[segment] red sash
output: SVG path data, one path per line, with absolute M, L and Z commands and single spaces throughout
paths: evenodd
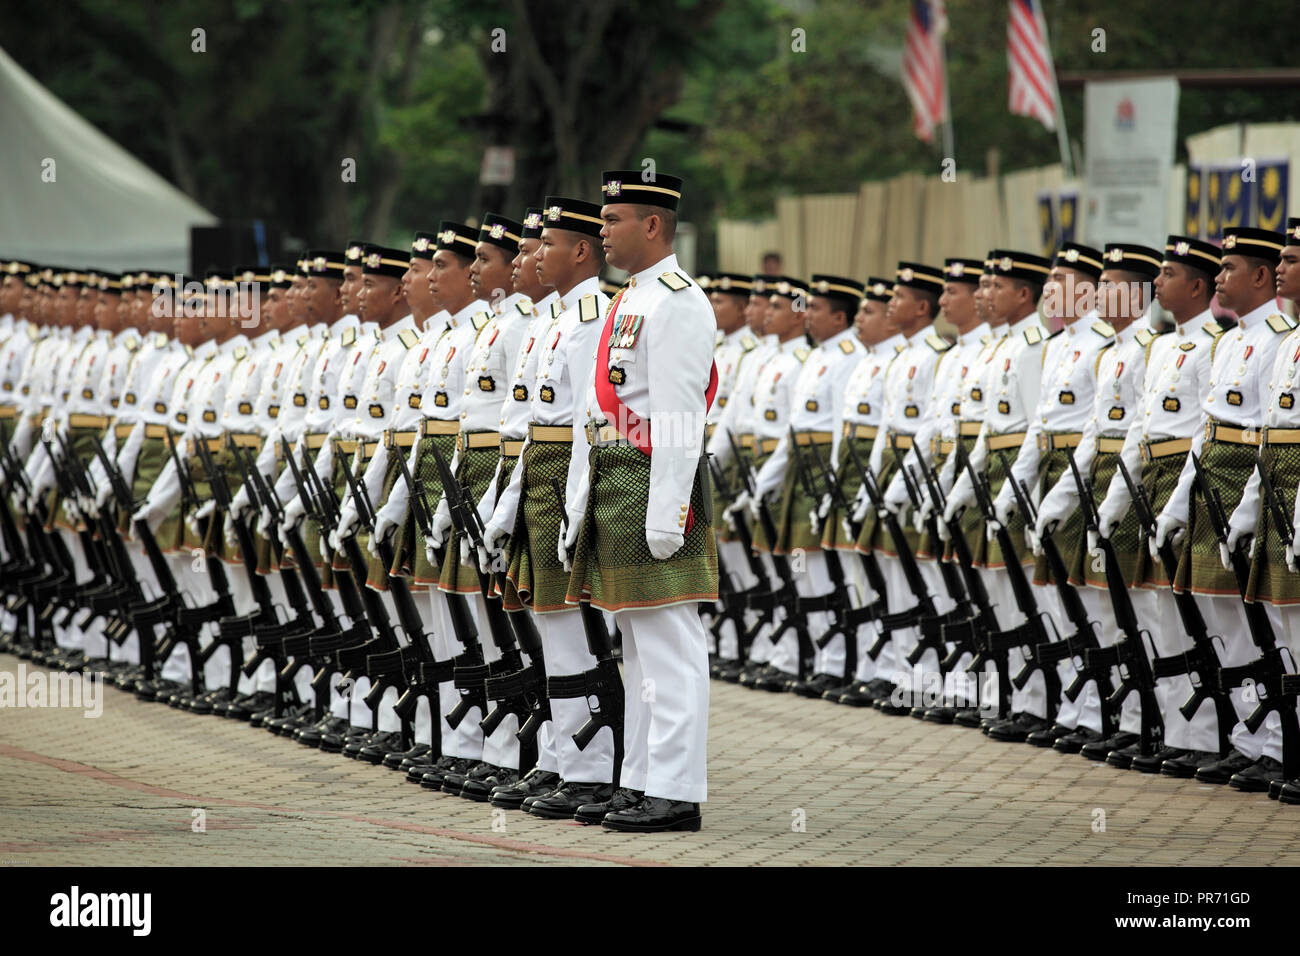
M 652 452 L 649 427 L 642 427 L 643 420 L 617 396 L 614 385 L 609 379 L 610 342 L 619 306 L 627 289 L 623 288 L 610 304 L 598 351 L 598 359 L 594 384 L 598 403 L 607 420 L 635 447 L 649 457 Z M 705 394 L 706 412 L 711 409 L 718 386 L 718 375 L 715 362 L 711 362 L 710 378 Z M 684 533 L 689 534 L 693 526 L 693 506 L 688 512 Z

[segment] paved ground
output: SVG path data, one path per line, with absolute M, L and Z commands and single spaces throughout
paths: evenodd
M 417 788 L 392 771 L 311 750 L 240 723 L 188 714 L 105 687 L 103 716 L 89 720 L 73 709 L 0 709 L 0 865 L 458 864 L 698 865 L 981 864 L 1300 864 L 1300 810 L 1232 790 L 1128 772 L 1022 745 L 997 744 L 974 731 L 714 683 L 710 732 L 710 791 L 699 834 L 626 835 L 504 811 Z M 18 659 L 0 654 L 0 671 L 16 672 Z M 193 830 L 200 809 L 205 831 Z

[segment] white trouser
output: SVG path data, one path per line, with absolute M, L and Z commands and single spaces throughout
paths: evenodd
M 857 647 L 857 664 L 853 679 L 857 681 L 865 682 L 884 675 L 878 675 L 876 664 L 872 661 L 867 652 L 874 643 L 879 632 L 877 625 L 871 622 L 865 622 L 858 627 L 856 635 Z M 852 583 L 856 597 L 855 606 L 865 606 L 879 597 L 868 582 L 861 560 L 855 554 L 848 552 L 841 552 L 841 560 L 846 570 L 846 575 Z
M 1232 689 L 1231 698 L 1239 720 L 1232 730 L 1229 738 L 1231 745 L 1252 761 L 1266 755 L 1279 760 L 1281 755 L 1280 722 L 1276 713 L 1270 713 L 1257 732 L 1251 734 L 1246 728 L 1243 720 L 1256 709 L 1259 695 L 1256 689 L 1247 685 Z M 1223 640 L 1220 662 L 1223 666 L 1233 667 L 1251 663 L 1259 657 L 1259 652 L 1251 637 L 1246 619 L 1245 606 L 1239 597 L 1231 596 L 1209 598 L 1207 602 L 1212 608 L 1218 625 L 1209 632 L 1220 634 Z M 1265 603 L 1267 615 L 1275 634 L 1280 638 L 1283 633 L 1280 609 Z
M 1010 582 L 1008 573 L 1004 568 L 980 569 L 990 601 L 994 606 L 1000 628 L 1004 630 L 1018 626 L 1026 620 L 1026 612 L 1017 604 Z M 1030 713 L 1043 719 L 1046 714 L 1046 694 L 1043 674 L 1039 671 L 1034 671 L 1023 689 L 1011 688 L 1011 713 Z M 1022 647 L 1013 647 L 1008 652 L 1008 677 L 1013 678 L 1023 668 L 1026 660 Z
M 1210 701 L 1204 701 L 1190 722 L 1178 710 L 1193 692 L 1191 677 L 1185 673 L 1176 676 L 1156 679 L 1156 697 L 1160 707 L 1165 746 L 1216 753 L 1219 749 L 1218 724 L 1215 708 Z M 1168 587 L 1156 588 L 1133 588 L 1130 593 L 1140 626 L 1148 630 L 1157 656 L 1167 657 L 1192 649 L 1195 645 L 1183 626 L 1172 590 Z M 1207 625 L 1207 633 L 1214 634 L 1216 616 L 1209 600 L 1197 595 L 1195 600 Z M 1137 732 L 1137 728 L 1122 725 L 1121 729 Z
M 196 604 L 208 603 L 215 596 L 206 580 L 206 567 L 201 577 L 192 571 L 193 561 L 188 552 L 178 552 L 164 556 L 171 566 L 173 577 L 181 594 L 188 596 L 191 603 Z M 165 680 L 184 682 L 191 680 L 192 666 L 188 647 L 183 643 L 177 643 L 173 651 L 165 661 L 160 661 L 159 677 Z
M 519 727 L 518 717 L 512 714 L 504 717 L 491 736 L 484 736 L 482 760 L 495 766 L 518 770 L 520 761 L 520 746 L 515 734 Z M 502 654 L 487 625 L 486 608 L 481 594 L 471 595 L 475 616 L 485 625 L 479 636 L 485 662 L 490 664 L 501 659 Z M 489 713 L 499 705 L 500 701 L 488 700 Z
M 57 531 L 62 537 L 68 552 L 71 556 L 74 572 L 74 580 L 79 584 L 89 581 L 93 575 L 85 559 L 81 543 L 76 533 L 61 528 Z M 83 613 L 79 610 L 70 616 L 68 625 L 64 627 L 52 625 L 56 643 L 60 647 L 70 650 L 84 648 L 84 638 L 80 628 L 74 623 Z
M 775 651 L 775 646 L 770 637 L 784 619 L 784 610 L 778 607 L 774 609 L 772 620 L 759 631 L 751 645 L 749 657 L 754 663 L 764 664 L 770 661 Z M 775 571 L 775 566 L 769 553 L 760 551 L 759 556 L 767 572 L 767 580 L 775 587 L 780 587 L 780 580 Z
M 743 545 L 735 541 L 718 541 L 719 554 L 729 573 L 733 587 L 738 590 L 748 590 L 757 583 L 757 579 L 752 572 L 747 561 Z M 717 652 L 720 657 L 730 660 L 736 657 L 738 645 L 738 637 L 734 621 L 728 620 L 719 628 L 717 642 Z
M 793 577 L 797 594 L 803 597 L 813 597 L 828 593 L 832 587 L 826 557 L 821 552 L 804 552 L 791 558 Z M 788 674 L 798 674 L 800 653 L 797 635 L 792 628 L 784 634 L 778 643 L 769 663 Z M 814 672 L 842 673 L 844 652 L 841 639 L 837 637 L 825 650 L 814 654 Z M 805 615 L 804 622 L 814 648 L 818 638 L 826 632 L 833 619 L 829 612 L 819 611 Z M 831 666 L 835 666 L 834 655 L 838 655 L 838 671 L 829 671 L 821 665 L 828 654 L 832 655 Z
M 1066 616 L 1055 584 L 1032 584 L 1033 569 L 1026 568 L 1026 575 L 1030 580 L 1039 614 L 1045 615 L 1044 624 L 1050 638 L 1063 640 L 1072 633 L 1073 625 Z M 1061 688 L 1056 704 L 1057 712 L 1054 722 L 1070 728 L 1078 727 L 1082 696 L 1074 702 L 1068 701 L 1063 690 L 1075 679 L 1077 671 L 1071 658 L 1067 657 L 1054 665 Z
M 910 627 L 893 630 L 890 639 L 875 662 L 875 676 L 891 681 L 899 688 L 908 689 L 911 684 L 911 665 L 907 664 L 906 656 L 915 645 L 919 637 L 918 628 Z M 888 593 L 887 607 L 890 614 L 915 608 L 918 600 L 908 583 L 898 558 L 877 550 L 874 554 Z
M 649 796 L 699 803 L 708 799 L 706 778 L 709 684 L 706 635 L 693 603 L 665 607 L 624 611 L 617 614 L 624 637 L 623 649 L 626 694 L 625 731 L 625 752 L 620 785 L 645 792 Z
M 1119 631 L 1109 593 L 1103 589 L 1085 586 L 1077 589 L 1090 621 L 1097 622 L 1096 636 L 1100 647 L 1112 646 L 1123 636 Z M 1075 702 L 1077 714 L 1075 725 L 1101 732 L 1101 695 L 1094 681 L 1089 681 Z M 1130 693 L 1121 705 L 1117 729 L 1124 732 L 1139 733 L 1141 728 L 1141 702 L 1137 693 Z M 1144 626 L 1143 615 L 1151 613 L 1136 597 L 1138 589 L 1130 589 L 1129 594 L 1133 596 L 1134 612 L 1138 619 L 1140 628 Z M 1119 667 L 1111 667 L 1110 672 L 1111 688 L 1117 688 L 1121 680 Z M 1076 671 L 1071 663 L 1068 680 L 1073 681 Z M 1065 689 L 1068 685 L 1063 676 L 1063 702 Z M 1148 653 L 1147 648 L 1143 646 L 1143 652 Z
M 914 692 L 917 687 L 934 689 L 923 701 L 915 701 L 912 706 L 938 706 L 938 701 L 931 702 L 931 696 L 938 697 L 941 691 L 951 700 L 951 687 L 946 686 L 951 682 L 940 683 L 939 675 L 941 655 L 932 649 L 927 649 L 913 666 L 906 664 L 907 654 L 911 653 L 920 637 L 919 629 L 910 629 L 911 644 L 904 648 L 900 648 L 902 667 L 911 671 L 909 675 Z M 956 605 L 945 582 L 937 559 L 927 558 L 916 562 L 928 593 L 931 597 L 936 615 L 948 614 Z
M 585 698 L 551 699 L 553 748 L 558 772 L 564 780 L 582 783 L 608 783 L 612 780 L 613 760 L 613 740 L 611 731 L 602 728 L 584 750 L 579 750 L 571 737 L 590 717 L 590 704 Z M 543 654 L 548 676 L 564 676 L 582 673 L 595 667 L 596 659 L 589 650 L 580 611 L 572 609 L 537 614 L 534 618 L 543 644 Z M 625 656 L 628 640 L 627 619 L 621 618 Z M 629 677 L 626 695 L 640 694 L 640 685 L 634 686 Z
M 439 707 L 443 716 L 439 723 L 442 755 L 478 761 L 483 757 L 483 735 L 478 723 L 484 716 L 477 707 L 470 708 L 456 728 L 451 728 L 444 716 L 454 710 L 461 699 L 453 681 L 449 680 L 439 684 Z M 431 621 L 437 622 L 432 642 L 435 658 L 441 662 L 462 654 L 465 648 L 454 633 L 447 598 L 434 584 L 427 591 L 431 606 Z M 476 619 L 476 609 L 472 603 L 467 602 L 468 612 L 480 634 L 484 625 Z

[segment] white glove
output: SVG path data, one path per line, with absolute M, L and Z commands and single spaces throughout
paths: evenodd
M 1233 525 L 1230 521 L 1226 542 L 1220 544 L 1220 557 L 1225 570 L 1232 570 L 1231 555 L 1238 550 L 1244 543 L 1248 555 L 1253 556 L 1254 542 L 1253 530 L 1246 529 Z
M 821 533 L 822 523 L 822 518 L 818 513 L 818 508 L 811 508 L 808 514 L 809 516 L 810 527 L 814 536 L 819 537 Z
M 646 530 L 646 541 L 652 556 L 659 560 L 666 560 L 678 551 L 684 544 L 684 535 L 676 532 L 665 532 Z
M 452 526 L 452 520 L 448 510 L 441 508 L 435 513 L 432 523 L 429 543 L 435 548 L 441 548 L 445 542 L 447 536 Z
M 849 522 L 848 518 L 841 518 L 841 526 L 842 536 L 845 542 L 854 542 L 856 537 L 853 532 Z
M 435 551 L 435 547 L 430 540 L 426 539 L 425 544 L 425 548 L 426 560 L 432 567 L 436 569 L 440 567 Z
M 187 518 L 187 524 L 193 534 L 197 537 L 202 537 L 202 532 L 198 524 L 202 519 L 210 517 L 215 508 L 215 501 L 210 499 L 193 512 Z
M 832 505 L 832 499 L 831 495 L 828 491 L 822 497 L 817 509 L 817 514 L 819 518 L 824 519 L 828 514 Z
M 1149 550 L 1153 558 L 1157 558 L 1159 550 L 1166 542 L 1176 549 L 1185 536 L 1186 528 L 1186 522 L 1180 518 L 1166 513 L 1162 513 L 1157 517 L 1155 535 L 1149 539 Z
M 256 528 L 259 534 L 265 538 L 270 539 L 276 531 L 275 524 L 272 519 L 272 515 L 269 508 L 263 507 L 258 514 Z
M 761 521 L 761 516 L 763 497 L 761 493 L 748 501 L 748 508 L 751 518 L 756 522 Z
M 385 514 L 382 509 L 376 516 L 374 529 L 368 542 L 367 549 L 373 557 L 378 558 L 378 546 L 393 535 L 398 524 Z
M 165 512 L 146 502 L 132 517 L 131 525 L 143 521 L 149 528 L 155 534 L 166 516 Z
M 471 564 L 470 555 L 470 539 L 466 536 L 461 536 L 458 543 L 459 556 L 461 564 L 467 565 Z
M 1043 556 L 1042 537 L 1037 527 L 1031 527 L 1027 525 L 1025 529 L 1026 540 L 1034 556 L 1039 557 Z
M 907 487 L 901 476 L 897 480 L 891 482 L 883 497 L 884 508 L 901 519 L 910 505 L 910 499 L 907 493 Z
M 483 533 L 483 544 L 478 550 L 479 565 L 484 574 L 489 573 L 497 556 L 503 554 L 505 544 L 508 539 L 510 531 L 489 521 L 486 526 Z
M 283 516 L 280 522 L 280 528 L 282 532 L 287 532 L 297 526 L 305 516 L 305 509 L 300 498 L 294 498 L 284 509 Z M 270 516 L 268 512 L 265 519 L 266 524 L 270 525 Z
M 235 536 L 232 524 L 227 524 L 224 529 L 224 537 L 227 553 L 238 553 L 238 542 Z
M 860 487 L 855 498 L 852 520 L 856 523 L 860 523 L 865 521 L 870 504 L 870 499 L 866 491 L 865 487 Z
M 1284 549 L 1284 555 L 1286 563 L 1289 569 L 1293 571 L 1297 571 L 1297 565 L 1296 556 L 1300 549 L 1300 527 L 1297 527 L 1293 541 Z
M 340 510 L 339 520 L 335 530 L 331 535 L 331 545 L 336 548 L 338 543 L 355 533 L 359 520 L 359 513 L 350 499 Z
M 83 493 L 77 493 L 77 506 L 79 511 L 85 520 L 89 522 L 98 518 L 99 510 L 94 497 Z
M 558 555 L 566 571 L 572 571 L 572 562 L 570 558 L 570 554 L 576 546 L 580 531 L 583 516 L 568 515 L 567 531 L 561 531 L 558 547 Z
M 1094 536 L 1109 540 L 1113 535 L 1127 512 L 1129 505 L 1125 504 L 1121 507 L 1110 504 L 1111 499 L 1107 496 L 1098 509 L 1098 531 Z M 1095 550 L 1095 546 L 1090 540 L 1090 550 Z
M 331 560 L 330 556 L 330 552 L 337 552 L 341 549 L 335 533 L 331 533 L 329 536 L 322 535 L 318 540 L 318 548 L 322 561 L 327 562 Z
M 1013 516 L 1018 510 L 1018 503 L 1012 494 L 1009 482 L 1014 479 L 1009 475 L 993 504 L 994 515 L 1001 525 L 1006 526 L 1010 524 Z
M 240 489 L 236 495 L 232 498 L 228 512 L 232 521 L 240 520 L 252 507 L 247 491 L 246 487 Z
M 956 522 L 963 511 L 975 502 L 974 496 L 967 483 L 958 482 L 954 487 L 946 502 L 943 517 L 943 524 L 948 525 Z
M 1054 532 L 1073 512 L 1076 506 L 1075 499 L 1067 496 L 1048 494 L 1041 502 L 1034 527 L 1035 534 L 1039 539 Z
M 97 490 L 95 497 L 95 501 L 101 513 L 103 508 L 107 506 L 108 502 L 112 499 L 113 495 L 112 487 L 110 483 L 106 482 Z
M 742 491 L 738 497 L 724 510 L 723 514 L 726 519 L 730 520 L 733 515 L 742 515 L 749 506 L 750 502 L 750 494 L 746 491 Z

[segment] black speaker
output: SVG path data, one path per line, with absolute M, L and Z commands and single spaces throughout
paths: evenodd
M 190 275 L 201 279 L 208 269 L 230 270 L 243 265 L 268 265 L 281 259 L 281 234 L 278 228 L 261 220 L 245 222 L 224 222 L 215 226 L 191 227 Z

